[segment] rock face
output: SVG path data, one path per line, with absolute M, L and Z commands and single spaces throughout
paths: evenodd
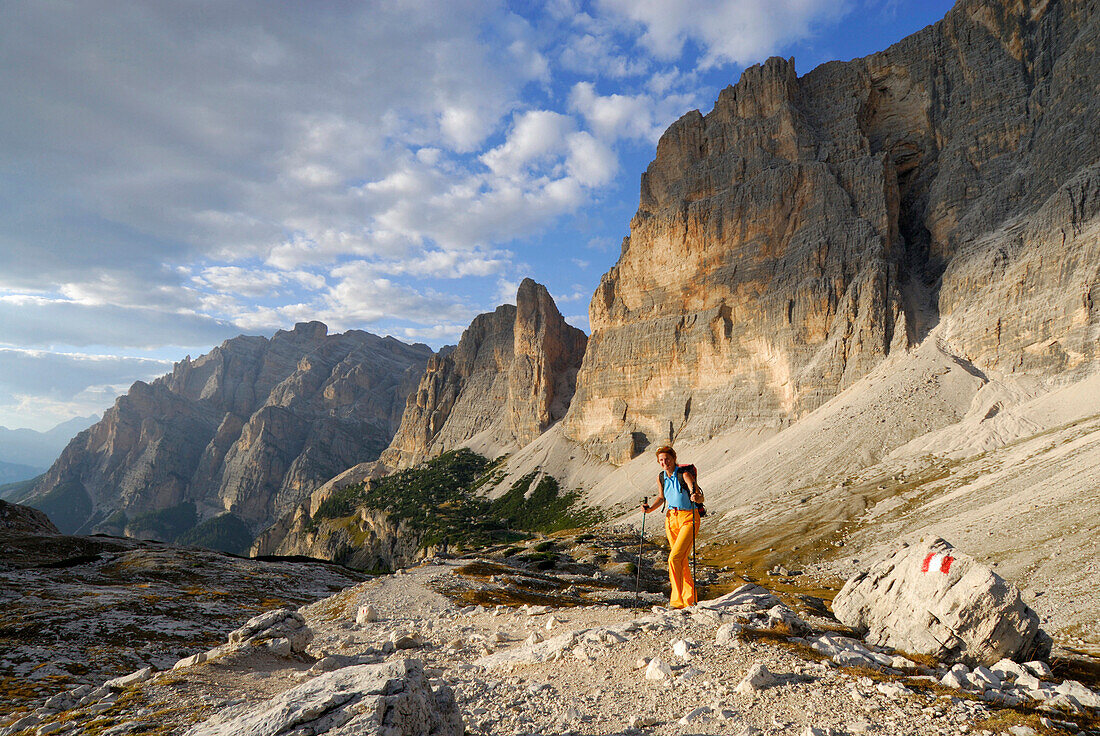
M 45 514 L 38 510 L 25 506 L 10 503 L 0 500 L 0 534 L 59 534 L 58 530 Z
M 1044 658 L 1050 652 L 1050 639 L 1039 627 L 1039 616 L 1022 602 L 1019 590 L 982 564 L 938 538 L 902 548 L 864 573 L 849 579 L 833 601 L 833 612 L 841 622 L 862 632 L 869 643 L 934 656 L 944 661 L 989 666 L 1004 658 L 1023 660 Z
M 251 555 L 302 556 L 333 561 L 352 569 L 363 570 L 397 569 L 413 564 L 421 554 L 419 547 L 420 530 L 409 528 L 405 521 L 397 522 L 387 513 L 362 507 L 346 524 L 335 525 L 314 523 L 306 501 L 293 512 L 286 515 L 258 536 L 251 549 Z
M 871 57 L 823 65 L 798 79 L 792 61 L 775 58 L 745 71 L 737 85 L 722 91 L 711 113 L 689 112 L 667 130 L 642 181 L 640 203 L 617 263 L 603 278 L 590 304 L 591 339 L 563 429 L 596 456 L 620 463 L 650 442 L 705 438 L 734 427 L 750 430 L 780 428 L 813 410 L 860 378 L 892 351 L 909 347 L 940 322 L 953 350 L 983 371 L 1050 373 L 1086 370 L 1095 360 L 1100 308 L 1097 280 L 1100 263 L 1100 133 L 1093 122 L 1100 111 L 1095 85 L 1081 83 L 1100 74 L 1095 48 L 1100 20 L 1085 1 L 1029 4 L 961 0 L 942 21 Z
M 519 287 L 516 306 L 506 305 L 475 318 L 455 348 L 432 357 L 416 391 L 410 395 L 398 431 L 381 459 L 388 467 L 403 468 L 463 445 L 480 446 L 493 453 L 526 445 L 564 415 L 574 392 L 576 376 L 587 344 L 585 334 L 565 323 L 546 288 L 526 278 Z
M 230 511 L 256 531 L 294 507 L 320 484 L 351 465 L 376 459 L 396 430 L 403 405 L 432 352 L 429 348 L 355 331 L 329 336 L 324 324 L 314 322 L 276 333 L 272 339 L 238 336 L 200 358 L 177 363 L 172 373 L 149 383 L 137 382 L 97 424 L 75 437 L 26 502 L 48 512 L 61 529 L 171 538 L 197 522 Z

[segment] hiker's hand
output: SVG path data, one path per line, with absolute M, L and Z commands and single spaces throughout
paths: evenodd
M 702 493 L 696 489 L 690 496 L 690 500 L 694 503 L 702 503 L 704 500 Z

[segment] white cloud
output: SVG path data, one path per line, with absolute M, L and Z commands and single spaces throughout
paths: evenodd
M 591 330 L 588 314 L 576 314 L 574 315 L 563 315 L 563 317 L 567 323 L 581 330 L 590 336 Z
M 150 380 L 171 371 L 172 361 L 106 355 L 19 349 L 0 347 L 0 425 L 11 427 L 25 426 L 40 430 L 47 429 L 66 419 L 103 411 L 136 380 Z
M 568 141 L 569 154 L 566 165 L 569 175 L 583 186 L 594 187 L 603 185 L 611 181 L 618 171 L 618 160 L 615 154 L 607 145 L 590 134 L 582 131 L 570 135 Z
M 521 178 L 530 166 L 544 161 L 552 155 L 560 153 L 565 145 L 565 137 L 575 128 L 572 119 L 567 116 L 547 110 L 528 111 L 517 117 L 505 143 L 482 155 L 481 160 L 495 175 L 512 179 Z
M 495 301 L 499 304 L 515 304 L 518 291 L 520 284 L 520 280 L 511 280 L 502 278 L 497 280 L 497 291 Z
M 584 74 L 619 79 L 644 76 L 651 72 L 651 61 L 645 57 L 630 55 L 618 48 L 611 33 L 606 32 L 582 33 L 573 36 L 563 47 L 559 55 L 559 61 L 564 68 Z
M 727 63 L 749 66 L 773 54 L 785 45 L 811 36 L 816 26 L 836 21 L 851 9 L 851 2 L 830 0 L 600 0 L 601 9 L 637 23 L 644 29 L 639 42 L 660 59 L 673 60 L 680 56 L 687 41 L 694 41 L 702 47 L 701 67 L 708 68 Z
M 357 186 L 366 178 L 384 180 L 410 152 L 423 151 L 425 164 L 432 165 L 432 151 L 473 152 L 516 108 L 523 85 L 548 74 L 532 33 L 497 4 L 466 0 L 420 8 L 376 3 L 317 9 L 246 0 L 190 14 L 174 3 L 148 3 L 140 13 L 118 14 L 106 3 L 91 1 L 57 6 L 29 3 L 6 7 L 0 30 L 0 97 L 21 100 L 0 110 L 0 175 L 16 176 L 21 186 L 10 191 L 10 209 L 0 210 L 0 249 L 8 255 L 1 285 L 17 289 L 56 289 L 59 283 L 78 284 L 98 268 L 126 270 L 133 284 L 159 284 L 161 265 L 216 259 L 230 265 L 297 241 L 317 243 L 312 254 L 331 260 L 342 238 L 359 254 L 394 247 L 372 222 L 377 203 L 361 196 Z M 304 265 L 301 259 L 283 253 L 282 266 Z
M 144 349 L 170 345 L 214 345 L 241 332 L 240 327 L 225 320 L 201 314 L 146 307 L 80 303 L 69 299 L 19 295 L 0 296 L 0 344 L 45 347 L 54 345 L 85 346 L 109 346 Z
M 692 107 L 692 98 L 689 94 L 670 95 L 658 98 L 646 94 L 626 95 L 621 94 L 599 95 L 591 82 L 579 82 L 572 88 L 569 99 L 569 108 L 581 114 L 594 133 L 607 140 L 636 139 L 655 143 L 663 132 L 674 120 Z
M 324 276 L 302 270 L 277 271 L 237 266 L 207 266 L 191 280 L 196 287 L 213 290 L 220 293 L 212 296 L 235 295 L 247 297 L 273 296 L 291 287 L 302 287 L 314 291 L 322 289 L 326 283 Z
M 389 279 L 377 277 L 358 263 L 333 270 L 332 276 L 339 281 L 325 295 L 327 310 L 321 313 L 321 319 L 338 328 L 342 325 L 361 323 L 369 324 L 383 319 L 412 321 L 423 324 L 435 324 L 442 318 L 455 321 L 473 317 L 471 310 L 461 305 L 454 297 L 428 290 L 423 292 L 401 285 Z
M 410 340 L 427 340 L 434 343 L 447 342 L 454 344 L 459 340 L 463 332 L 470 324 L 447 323 L 421 327 L 411 327 L 402 329 L 401 333 L 404 338 Z

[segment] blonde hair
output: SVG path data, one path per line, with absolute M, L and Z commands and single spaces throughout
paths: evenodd
M 658 458 L 662 454 L 666 454 L 670 455 L 673 461 L 675 462 L 677 458 L 676 452 L 672 447 L 667 445 L 663 445 L 657 449 L 655 454 Z

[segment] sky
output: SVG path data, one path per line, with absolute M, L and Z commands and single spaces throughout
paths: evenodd
M 845 60 L 873 53 L 939 19 L 952 4 L 939 0 L 550 0 L 545 2 L 190 0 L 6 0 L 0 4 L 0 295 L 0 425 L 43 430 L 72 417 L 103 411 L 136 380 L 148 380 L 238 334 L 271 335 L 300 321 L 323 320 L 332 332 L 360 329 L 438 348 L 456 342 L 473 317 L 514 299 L 517 285 L 527 275 L 547 286 L 568 322 L 588 331 L 587 304 L 602 274 L 614 264 L 638 202 L 639 180 L 664 129 L 688 110 L 710 111 L 719 91 L 769 55 L 794 56 L 799 75 L 828 60 Z

